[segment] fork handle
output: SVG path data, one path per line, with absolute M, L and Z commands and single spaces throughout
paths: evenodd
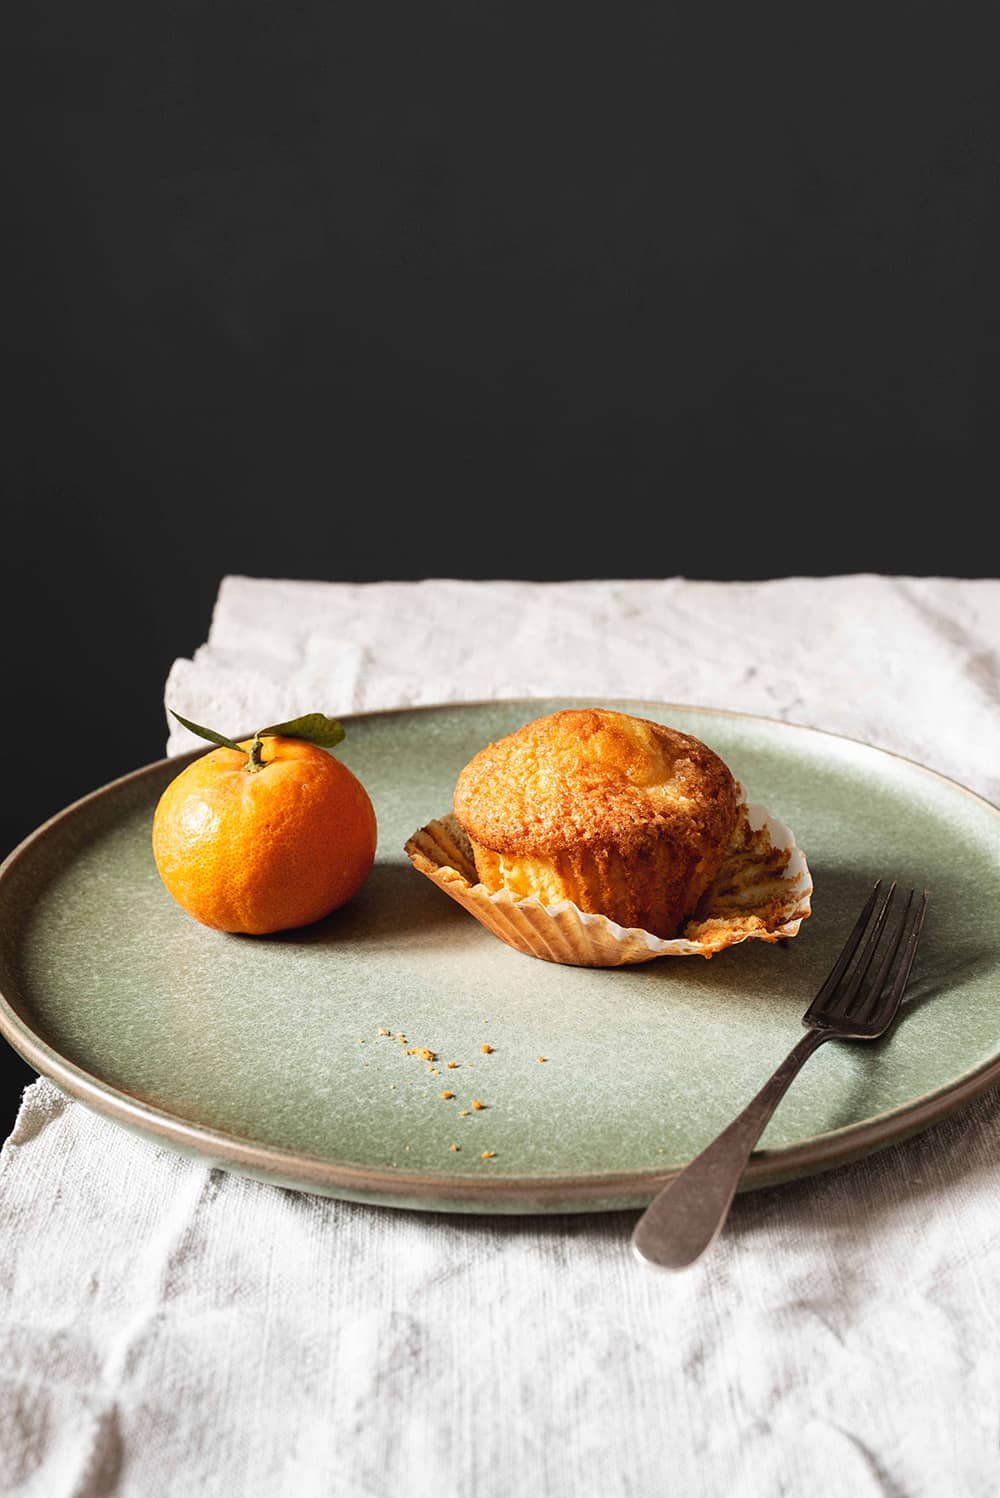
M 664 1268 L 681 1269 L 695 1262 L 709 1247 L 721 1229 L 755 1145 L 792 1080 L 809 1057 L 830 1036 L 830 1032 L 810 1028 L 743 1111 L 731 1124 L 659 1192 L 638 1221 L 632 1237 L 633 1248 L 642 1259 Z

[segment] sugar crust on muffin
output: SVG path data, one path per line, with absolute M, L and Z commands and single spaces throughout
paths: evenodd
M 585 911 L 603 914 L 622 925 L 670 937 L 693 910 L 720 867 L 737 818 L 737 784 L 725 763 L 700 740 L 655 722 L 606 708 L 566 709 L 535 720 L 481 750 L 460 772 L 454 795 L 454 814 L 472 844 L 478 878 L 489 891 L 508 890 L 515 898 L 534 894 L 546 904 L 568 899 Z

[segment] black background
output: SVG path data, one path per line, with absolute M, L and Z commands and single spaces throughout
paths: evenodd
M 204 639 L 223 574 L 356 580 L 421 577 L 759 577 L 865 571 L 993 577 L 998 375 L 998 94 L 994 6 L 653 4 L 595 7 L 485 3 L 119 3 L 31 0 L 7 18 L 5 183 L 4 694 L 8 714 L 2 852 L 69 800 L 163 752 L 165 672 Z M 27 1071 L 4 1047 L 6 1112 Z

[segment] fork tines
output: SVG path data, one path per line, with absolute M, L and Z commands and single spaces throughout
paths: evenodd
M 881 879 L 875 885 L 839 957 L 804 1018 L 804 1024 L 820 1028 L 839 1028 L 856 1025 L 872 1035 L 884 1032 L 896 1014 L 912 966 L 927 905 L 926 889 L 919 897 L 911 888 L 901 914 L 896 903 L 897 887 L 895 880 L 883 895 Z

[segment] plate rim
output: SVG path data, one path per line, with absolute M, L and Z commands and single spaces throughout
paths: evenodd
M 643 1205 L 682 1168 L 555 1173 L 485 1178 L 460 1172 L 443 1174 L 408 1168 L 352 1165 L 197 1124 L 137 1098 L 66 1058 L 35 1032 L 0 988 L 0 1036 L 41 1075 L 92 1110 L 155 1143 L 166 1144 L 219 1167 L 294 1189 L 377 1205 L 411 1206 L 420 1210 L 454 1211 L 541 1212 L 613 1210 Z M 754 1151 L 741 1182 L 740 1191 L 777 1184 L 831 1169 L 901 1141 L 948 1116 L 1000 1081 L 1000 1049 L 997 1054 L 920 1097 L 869 1117 L 783 1146 Z M 958 780 L 906 755 L 846 734 L 764 714 L 644 697 L 585 696 L 553 693 L 390 706 L 336 715 L 345 722 L 389 716 L 548 703 L 645 707 L 763 724 L 849 746 L 898 762 L 957 791 L 999 819 L 1000 807 Z M 179 767 L 208 751 L 196 746 L 175 755 L 166 755 L 115 778 L 67 804 L 36 827 L 0 861 L 0 890 L 14 867 L 59 826 L 131 783 L 155 778 L 168 766 Z

